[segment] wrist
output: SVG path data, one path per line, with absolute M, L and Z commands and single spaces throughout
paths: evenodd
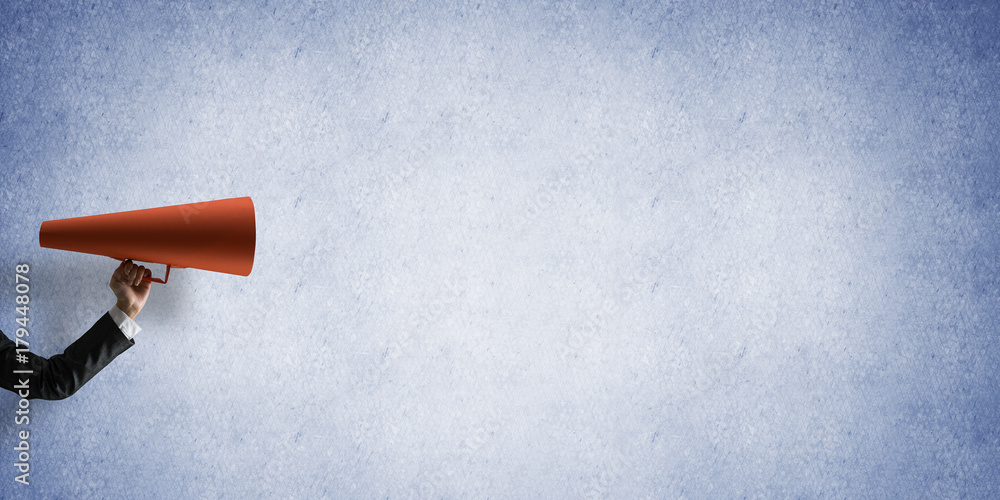
M 137 308 L 132 304 L 128 302 L 119 301 L 116 303 L 116 307 L 117 307 L 131 319 L 135 319 L 140 310 L 141 309 Z

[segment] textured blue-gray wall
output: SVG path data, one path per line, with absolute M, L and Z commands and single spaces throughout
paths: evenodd
M 250 195 L 257 207 L 258 241 L 254 272 L 247 278 L 182 269 L 153 290 L 135 346 L 68 401 L 32 403 L 32 485 L 13 483 L 15 395 L 0 393 L 1 497 L 74 498 L 474 498 L 995 497 L 1000 495 L 1000 312 L 1000 88 L 1000 11 L 994 2 L 640 2 L 455 2 L 301 3 L 36 2 L 0 0 L 0 330 L 15 330 L 13 266 L 30 263 L 32 348 L 43 355 L 59 353 L 114 302 L 106 283 L 115 263 L 107 258 L 38 248 L 37 230 L 43 220 Z

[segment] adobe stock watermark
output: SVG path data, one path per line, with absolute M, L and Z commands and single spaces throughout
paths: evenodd
M 15 414 L 14 421 L 15 425 L 25 426 L 17 432 L 16 437 L 19 443 L 13 448 L 17 455 L 17 460 L 14 464 L 20 474 L 14 477 L 14 481 L 29 486 L 30 468 L 30 432 L 28 428 L 30 421 L 30 377 L 33 372 L 29 363 L 29 341 L 25 338 L 30 335 L 27 327 L 29 320 L 29 314 L 30 290 L 28 274 L 30 268 L 28 264 L 20 264 L 15 267 L 15 310 L 18 315 L 16 322 L 21 326 L 16 329 L 15 343 L 15 358 L 17 362 L 11 367 L 13 379 L 17 381 L 14 387 L 20 397 Z
M 385 203 L 389 210 L 395 209 L 397 203 L 402 196 L 403 188 L 412 181 L 419 173 L 418 162 L 413 160 L 412 156 L 424 153 L 430 148 L 425 144 L 421 143 L 415 146 L 416 150 L 403 159 L 398 167 L 383 176 L 375 178 L 373 182 L 362 184 L 357 191 L 352 194 L 351 201 L 355 212 L 359 212 L 368 205 L 381 203 Z
M 413 162 L 407 159 L 403 163 L 396 171 L 388 176 L 387 183 L 384 194 L 389 203 L 394 207 L 396 202 L 400 199 L 400 189 L 413 178 L 417 172 L 417 168 Z
M 573 168 L 566 166 L 558 173 L 545 179 L 525 203 L 525 208 L 515 217 L 519 228 L 524 229 L 534 222 L 538 217 L 552 206 L 561 198 L 566 196 L 569 188 L 575 181 Z
M 546 178 L 529 196 L 523 204 L 523 209 L 515 216 L 518 229 L 523 230 L 532 224 L 543 214 L 558 204 L 561 199 L 568 196 L 571 189 L 582 182 L 598 161 L 602 151 L 611 149 L 616 132 L 600 129 L 592 130 L 595 135 L 594 140 L 582 141 L 582 150 L 577 153 L 553 174 Z
M 652 264 L 628 275 L 612 289 L 586 304 L 584 308 L 583 321 L 568 328 L 564 340 L 559 344 L 560 356 L 563 360 L 574 357 L 592 341 L 598 338 L 605 331 L 612 320 L 621 316 L 623 311 L 641 295 L 653 293 L 660 283 L 654 281 L 650 283 L 649 277 L 655 270 Z
M 469 426 L 462 430 L 462 437 L 455 456 L 440 463 L 431 472 L 422 474 L 416 484 L 412 485 L 407 496 L 410 500 L 427 500 L 458 495 L 465 498 L 476 498 L 477 493 L 486 498 L 485 491 L 476 491 L 482 489 L 486 485 L 474 485 L 468 486 L 466 491 L 456 492 L 446 492 L 446 482 L 463 483 L 462 479 L 469 479 L 468 466 L 478 452 L 494 440 L 496 435 L 501 429 L 502 423 L 495 417 L 491 417 L 474 426 Z
M 609 498 L 613 498 L 612 491 L 614 485 L 618 482 L 625 471 L 626 463 L 626 457 L 620 452 L 616 450 L 612 452 L 602 460 L 594 475 L 590 476 L 583 485 L 583 497 L 589 499 L 595 500 Z
M 435 323 L 450 309 L 457 307 L 466 297 L 468 286 L 468 279 L 463 275 L 457 274 L 450 277 L 437 292 L 429 303 L 424 303 L 419 311 L 411 313 L 408 322 L 407 327 L 397 332 L 387 345 L 382 355 L 380 365 L 380 371 L 384 369 L 407 350 L 413 339 L 414 332 L 427 328 Z
M 591 140 L 581 139 L 582 150 L 577 153 L 553 174 L 546 178 L 529 196 L 523 204 L 523 209 L 515 217 L 517 224 L 517 229 L 523 230 L 535 222 L 539 217 L 557 204 L 561 198 L 568 196 L 571 188 L 581 183 L 591 172 L 601 155 L 602 151 L 610 150 L 615 147 L 613 143 L 620 135 L 618 131 L 605 127 L 598 127 L 591 130 L 592 135 Z

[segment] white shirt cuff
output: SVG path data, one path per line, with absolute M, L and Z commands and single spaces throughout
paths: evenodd
M 141 327 L 131 318 L 116 306 L 113 306 L 109 311 L 110 316 L 128 340 L 132 340 L 135 335 L 141 331 Z

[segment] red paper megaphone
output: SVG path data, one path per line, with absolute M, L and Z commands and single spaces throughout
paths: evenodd
M 166 284 L 171 267 L 194 268 L 245 276 L 249 275 L 253 266 L 256 236 L 254 207 L 250 197 L 242 197 L 212 201 L 57 220 L 46 221 L 41 224 L 39 235 L 40 246 L 45 247 L 107 256 L 117 260 L 129 259 L 166 264 L 168 269 L 163 280 L 148 277 L 143 279 Z

